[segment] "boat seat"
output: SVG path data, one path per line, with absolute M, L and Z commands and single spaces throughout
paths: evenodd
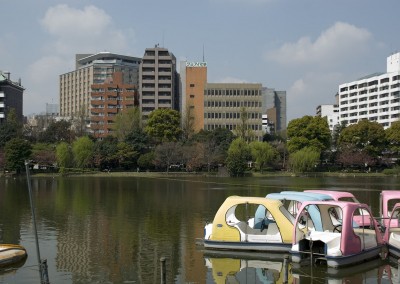
M 268 230 L 267 228 L 262 231 L 259 229 L 254 229 L 249 226 L 248 226 L 246 222 L 240 222 L 236 224 L 235 223 L 234 227 L 238 228 L 240 232 L 241 237 L 241 241 L 245 241 L 252 242 L 269 242 L 278 243 L 282 242 L 282 240 L 279 229 L 278 228 L 276 223 L 270 223 L 268 226 Z M 247 233 L 247 237 L 246 239 L 246 235 Z
M 359 228 L 361 229 L 354 229 L 354 231 L 356 234 L 356 235 L 360 237 L 361 243 L 361 247 L 367 249 L 372 248 L 377 246 L 377 241 L 376 234 L 375 230 L 369 229 L 365 229 Z

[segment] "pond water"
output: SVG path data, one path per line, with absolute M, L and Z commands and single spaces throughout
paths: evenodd
M 51 283 L 161 283 L 161 259 L 165 258 L 166 283 L 279 283 L 286 277 L 290 283 L 328 283 L 330 279 L 337 282 L 370 283 L 397 283 L 398 277 L 397 261 L 375 261 L 347 270 L 333 271 L 317 267 L 293 267 L 280 260 L 223 255 L 209 255 L 197 247 L 195 240 L 202 237 L 205 223 L 212 220 L 221 203 L 230 195 L 253 196 L 264 196 L 269 193 L 285 190 L 323 189 L 338 189 L 352 192 L 362 202 L 369 204 L 376 216 L 379 209 L 379 194 L 381 190 L 399 189 L 400 179 L 396 178 L 358 177 L 298 177 L 228 178 L 166 175 L 159 178 L 144 175 L 137 177 L 31 177 L 33 198 L 35 207 L 41 259 L 47 259 L 49 279 Z M 33 225 L 26 177 L 0 179 L 0 243 L 22 244 L 28 250 L 28 258 L 16 267 L 0 268 L 0 283 L 40 283 Z

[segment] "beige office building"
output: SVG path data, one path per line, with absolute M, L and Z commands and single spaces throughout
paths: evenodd
M 122 72 L 123 83 L 126 84 L 138 85 L 138 78 L 139 66 L 141 59 L 136 57 L 115 54 L 108 52 L 102 52 L 95 54 L 76 54 L 76 63 L 75 70 L 64 74 L 60 75 L 59 91 L 60 95 L 60 116 L 67 117 L 71 117 L 84 115 L 88 118 L 90 117 L 91 101 L 91 88 L 92 84 L 102 84 L 108 79 L 112 79 L 114 72 Z
M 262 99 L 263 97 L 262 84 L 254 83 L 209 83 L 205 85 L 204 98 L 204 130 L 213 130 L 217 128 L 226 128 L 237 134 L 237 128 L 243 124 L 243 119 L 241 119 L 243 111 L 247 114 L 246 125 L 251 131 L 253 135 L 252 139 L 258 140 L 262 140 L 263 134 L 262 122 L 263 106 Z

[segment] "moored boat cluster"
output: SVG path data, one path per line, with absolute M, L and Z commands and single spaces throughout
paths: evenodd
M 355 264 L 379 257 L 384 258 L 390 255 L 400 258 L 400 191 L 385 190 L 381 192 L 380 205 L 380 216 L 374 217 L 368 205 L 361 203 L 349 192 L 329 190 L 307 190 L 302 192 L 292 191 L 283 191 L 279 193 L 271 193 L 264 197 L 254 197 L 232 196 L 228 197 L 219 208 L 212 223 L 206 224 L 202 242 L 206 250 L 213 250 L 259 252 L 276 256 L 290 255 L 291 263 L 323 263 L 330 267 L 338 268 Z

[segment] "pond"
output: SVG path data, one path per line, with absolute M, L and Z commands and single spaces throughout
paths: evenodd
M 292 283 L 310 283 L 310 274 L 316 279 L 330 277 L 354 277 L 358 279 L 381 280 L 390 283 L 398 276 L 397 262 L 381 261 L 370 262 L 357 270 L 353 267 L 350 276 L 344 270 L 334 272 L 321 268 L 306 268 L 286 267 L 282 260 L 275 260 L 224 255 L 208 255 L 196 245 L 196 238 L 203 238 L 205 222 L 212 221 L 215 213 L 225 198 L 232 195 L 251 196 L 264 196 L 269 193 L 285 190 L 326 189 L 338 189 L 352 192 L 362 202 L 369 204 L 376 216 L 379 209 L 379 194 L 381 190 L 399 189 L 400 179 L 371 177 L 263 177 L 229 178 L 167 175 L 156 177 L 144 173 L 139 176 L 32 177 L 31 180 L 41 258 L 47 260 L 50 283 L 161 283 L 161 269 L 164 263 L 166 283 L 231 283 L 230 277 L 241 283 L 263 283 L 271 277 L 273 284 L 286 275 Z M 28 258 L 16 267 L 0 268 L 0 283 L 40 283 L 34 231 L 26 177 L 13 178 L 0 178 L 0 243 L 22 244 L 28 250 Z

